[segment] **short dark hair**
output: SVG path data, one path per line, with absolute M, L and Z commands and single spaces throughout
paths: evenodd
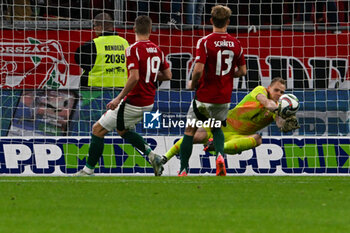
M 212 19 L 214 26 L 218 28 L 222 28 L 226 26 L 227 20 L 229 20 L 230 17 L 232 12 L 230 8 L 226 6 L 221 5 L 217 5 L 213 7 L 212 8 L 211 13 Z
M 274 83 L 278 82 L 284 85 L 285 87 L 286 85 L 286 80 L 282 79 L 284 78 L 278 77 L 274 77 L 276 78 L 273 78 L 270 84 L 271 87 Z
M 109 15 L 111 14 L 105 13 L 99 13 L 101 14 L 97 14 L 94 19 L 94 25 L 101 26 L 102 26 L 104 32 L 105 31 L 113 31 L 114 27 L 114 23 L 113 18 Z
M 145 35 L 149 34 L 152 26 L 152 21 L 150 17 L 143 15 L 139 16 L 135 19 L 135 32 L 138 34 Z

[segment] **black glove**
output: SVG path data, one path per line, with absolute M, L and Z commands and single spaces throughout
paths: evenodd
M 290 116 L 285 119 L 285 121 L 284 125 L 279 129 L 283 132 L 287 132 L 298 129 L 299 127 L 300 129 L 300 126 L 297 119 L 295 115 L 292 115 Z

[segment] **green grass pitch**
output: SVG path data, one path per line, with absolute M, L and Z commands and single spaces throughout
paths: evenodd
M 135 176 L 131 177 L 0 177 L 0 206 L 1 212 L 0 233 L 15 232 L 61 232 L 136 232 L 140 233 L 157 232 L 167 233 L 174 232 L 307 232 L 350 232 L 349 218 L 350 214 L 350 177 L 344 176 L 329 176 L 325 177 L 317 176 L 239 176 L 217 177 L 208 176 L 170 177 Z

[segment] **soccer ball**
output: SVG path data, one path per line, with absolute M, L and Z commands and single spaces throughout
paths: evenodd
M 279 105 L 279 114 L 284 118 L 288 117 L 295 114 L 298 111 L 299 107 L 299 101 L 297 97 L 295 95 L 291 94 L 285 94 L 281 96 L 278 101 Z

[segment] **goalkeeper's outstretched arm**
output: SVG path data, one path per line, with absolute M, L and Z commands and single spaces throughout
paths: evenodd
M 281 117 L 277 115 L 276 116 L 275 121 L 278 128 L 281 128 L 279 129 L 283 128 L 284 124 L 285 124 L 286 120 Z
M 278 108 L 278 104 L 274 101 L 272 99 L 268 99 L 265 95 L 261 94 L 258 94 L 256 97 L 256 98 L 260 103 L 264 105 L 264 107 L 268 109 L 269 111 L 273 112 L 277 110 Z
M 279 106 L 274 100 L 270 99 L 268 99 L 265 95 L 261 94 L 258 94 L 256 98 L 262 104 L 269 110 L 272 112 L 276 112 L 275 122 L 276 122 L 277 127 L 281 129 L 281 131 L 286 132 L 287 132 L 300 128 L 300 126 L 296 117 L 293 115 L 285 119 L 278 115 Z

